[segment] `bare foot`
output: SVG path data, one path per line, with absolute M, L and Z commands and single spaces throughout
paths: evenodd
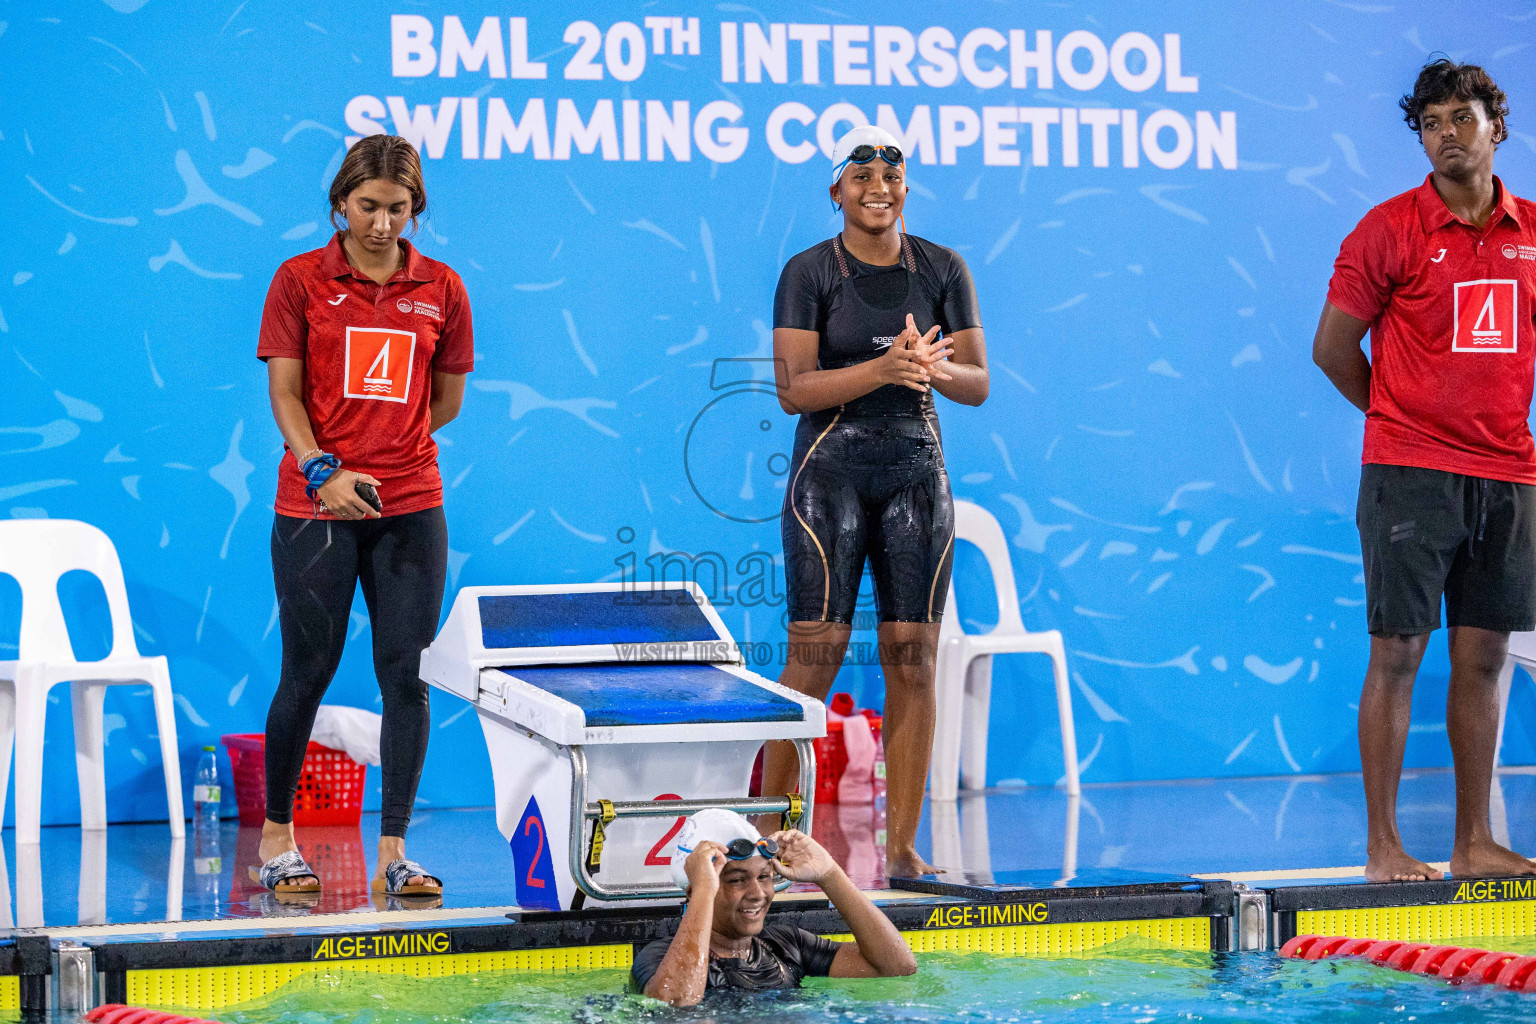
M 1365 874 L 1367 880 L 1373 882 L 1441 880 L 1443 873 L 1407 854 L 1400 845 L 1394 843 L 1369 854 Z
M 886 860 L 886 874 L 890 877 L 912 877 L 943 873 L 941 869 L 927 863 L 913 850 L 900 853 L 888 850 Z
M 1488 839 L 1483 839 L 1455 849 L 1451 858 L 1450 867 L 1452 875 L 1459 878 L 1498 877 L 1536 874 L 1536 863 Z

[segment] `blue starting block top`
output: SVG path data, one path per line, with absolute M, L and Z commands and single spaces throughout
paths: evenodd
M 510 667 L 502 671 L 581 708 L 588 727 L 803 721 L 804 712 L 800 704 L 711 664 L 640 663 L 632 664 L 583 664 L 562 666 Z
M 571 647 L 624 643 L 683 643 L 723 639 L 687 590 L 650 592 L 618 591 L 488 595 L 478 598 L 482 645 L 488 649 Z

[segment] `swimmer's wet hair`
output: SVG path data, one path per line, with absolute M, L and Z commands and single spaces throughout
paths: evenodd
M 1407 124 L 1414 133 L 1419 134 L 1424 109 L 1429 105 L 1443 103 L 1449 100 L 1481 101 L 1489 119 L 1506 118 L 1506 125 L 1502 135 L 1494 141 L 1501 142 L 1508 137 L 1507 119 L 1509 112 L 1506 96 L 1483 67 L 1471 64 L 1457 64 L 1444 56 L 1424 65 L 1417 78 L 1413 91 L 1400 99 L 1399 104 Z
M 336 174 L 329 189 L 330 219 L 336 230 L 342 230 L 338 220 L 348 195 L 369 180 L 384 179 L 405 188 L 412 196 L 411 218 L 413 230 L 417 219 L 427 208 L 427 197 L 418 153 L 409 141 L 399 136 L 378 134 L 361 138 L 351 147 Z

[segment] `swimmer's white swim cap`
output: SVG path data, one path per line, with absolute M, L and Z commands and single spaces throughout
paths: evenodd
M 686 859 L 701 841 L 713 841 L 724 847 L 734 839 L 745 838 L 755 844 L 762 836 L 749 820 L 734 811 L 719 808 L 707 808 L 692 815 L 684 824 L 676 836 L 671 856 L 670 871 L 673 883 L 686 891 L 689 885 L 685 867 Z
M 838 139 L 833 148 L 832 158 L 834 183 L 840 178 L 843 169 L 854 149 L 862 145 L 868 145 L 876 148 L 889 146 L 901 149 L 901 142 L 889 131 L 874 125 L 866 125 L 851 130 Z

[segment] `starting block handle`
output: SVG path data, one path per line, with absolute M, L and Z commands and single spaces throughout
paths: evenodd
M 598 900 L 684 897 L 685 891 L 669 883 L 644 883 L 615 887 L 605 886 L 593 877 L 601 865 L 590 865 L 586 847 L 587 821 L 596 819 L 598 829 L 619 818 L 674 817 L 690 815 L 706 808 L 719 807 L 745 814 L 787 814 L 799 803 L 801 811 L 798 829 L 807 834 L 811 833 L 816 771 L 815 754 L 811 738 L 793 739 L 799 762 L 799 801 L 781 797 L 652 801 L 587 801 L 588 770 L 584 750 L 579 746 L 569 746 L 573 782 L 569 852 L 569 865 L 574 879 L 582 892 Z M 781 877 L 775 884 L 775 891 L 781 891 L 793 883 Z M 599 831 L 594 833 L 594 841 L 601 842 Z
M 790 800 L 786 797 L 758 797 L 758 798 L 649 801 L 621 801 L 586 803 L 582 816 L 589 820 L 603 817 L 602 807 L 606 802 L 614 818 L 670 817 L 687 816 L 708 808 L 722 808 L 746 814 L 786 813 L 790 808 Z

